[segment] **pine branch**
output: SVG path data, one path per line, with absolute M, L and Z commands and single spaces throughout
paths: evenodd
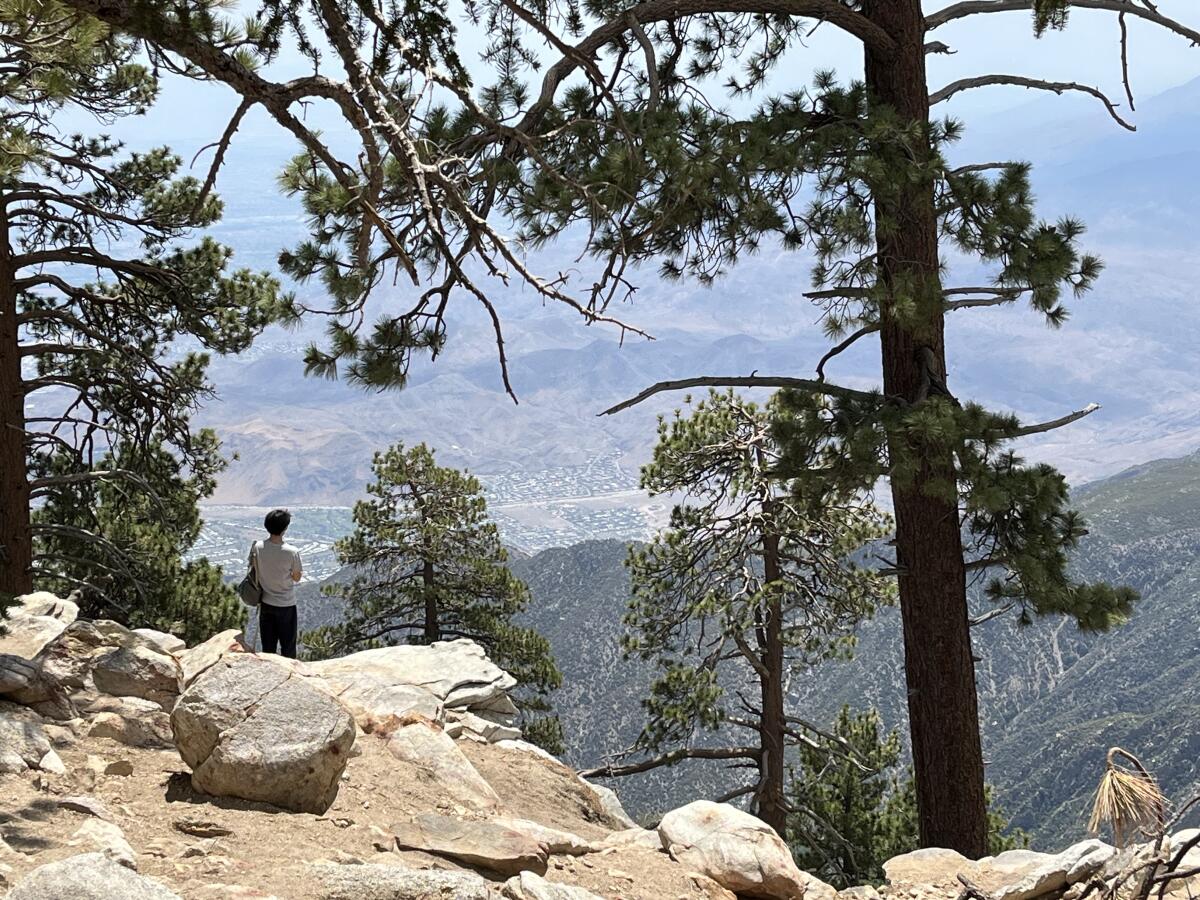
M 1136 126 L 1121 117 L 1114 102 L 1097 88 L 1075 82 L 1053 82 L 1020 76 L 1000 74 L 994 74 L 961 79 L 952 83 L 930 95 L 929 101 L 931 106 L 944 102 L 960 92 L 986 86 L 999 85 L 1010 85 L 1052 92 L 1060 95 L 1066 92 L 1079 92 L 1095 97 L 1103 103 L 1111 117 L 1124 128 L 1130 131 L 1136 131 Z
M 822 19 L 850 33 L 877 54 L 887 56 L 894 52 L 896 42 L 885 30 L 837 0 L 646 0 L 626 10 L 621 18 L 605 23 L 572 47 L 548 69 L 543 79 L 539 97 L 515 129 L 520 132 L 533 133 L 544 114 L 552 107 L 555 94 L 562 83 L 585 61 L 594 59 L 605 46 L 621 38 L 630 27 L 630 16 L 642 26 L 662 21 L 674 21 L 687 16 L 726 13 L 760 15 L 771 14 Z
M 780 376 L 750 376 L 746 377 L 704 376 L 660 382 L 647 388 L 635 396 L 605 410 L 597 415 L 611 415 L 636 405 L 657 394 L 670 391 L 684 390 L 697 387 L 742 387 L 749 388 L 762 387 L 799 390 L 868 402 L 882 402 L 879 394 L 852 389 L 815 380 Z

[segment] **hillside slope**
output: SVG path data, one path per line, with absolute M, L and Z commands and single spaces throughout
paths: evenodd
M 1146 464 L 1077 492 L 1077 503 L 1091 522 L 1091 533 L 1075 559 L 1079 572 L 1131 584 L 1144 595 L 1130 623 L 1107 635 L 1082 635 L 1071 622 L 1051 618 L 1020 629 L 1009 616 L 983 624 L 974 635 L 988 777 L 1016 824 L 1036 832 L 1039 844 L 1052 845 L 1079 831 L 1108 746 L 1117 743 L 1139 754 L 1160 776 L 1170 796 L 1180 796 L 1200 778 L 1200 703 L 1192 689 L 1200 677 L 1196 648 L 1200 633 L 1200 453 L 1185 458 Z M 564 717 L 573 765 L 594 764 L 633 741 L 643 720 L 638 702 L 650 677 L 646 667 L 622 661 L 617 645 L 628 587 L 622 542 L 600 541 L 547 551 L 514 563 L 514 571 L 530 584 L 535 602 L 529 619 L 550 638 L 566 681 L 557 701 Z M 828 721 L 842 704 L 879 706 L 889 727 L 906 729 L 897 610 L 888 610 L 861 629 L 857 659 L 795 678 L 791 691 L 809 718 Z M 618 787 L 635 817 L 669 807 L 680 796 L 726 786 L 725 775 L 708 764 L 621 781 Z

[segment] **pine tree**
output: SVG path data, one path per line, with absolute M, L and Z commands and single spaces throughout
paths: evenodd
M 901 767 L 902 749 L 899 733 L 882 734 L 879 714 L 873 709 L 857 714 L 844 706 L 830 731 L 830 736 L 798 747 L 798 764 L 789 778 L 787 838 L 799 868 L 840 889 L 865 884 L 880 884 L 884 881 L 883 863 L 893 857 L 920 848 L 915 786 L 911 773 Z M 1010 826 L 1001 810 L 992 807 L 988 814 L 988 853 L 994 854 L 1028 845 L 1026 833 Z
M 712 393 L 685 414 L 660 421 L 659 440 L 651 462 L 642 471 L 641 485 L 652 495 L 685 496 L 673 509 L 668 527 L 644 547 L 632 548 L 628 562 L 633 592 L 624 644 L 627 653 L 654 660 L 661 671 L 644 703 L 649 718 L 634 750 L 667 753 L 649 760 L 616 767 L 600 774 L 626 774 L 688 758 L 722 760 L 757 770 L 754 780 L 738 779 L 729 795 L 750 795 L 751 809 L 782 834 L 788 808 L 784 797 L 789 748 L 810 741 L 810 727 L 788 705 L 787 682 L 795 674 L 826 659 L 847 654 L 855 625 L 887 599 L 886 580 L 853 562 L 851 557 L 885 532 L 886 517 L 857 496 L 823 490 L 793 491 L 776 475 L 780 450 L 772 435 L 771 411 L 729 394 Z
M 407 449 L 399 443 L 376 455 L 372 466 L 376 480 L 366 488 L 371 499 L 358 502 L 353 509 L 354 533 L 335 544 L 340 563 L 351 571 L 350 581 L 327 586 L 326 592 L 345 603 L 345 622 L 305 635 L 305 643 L 315 655 L 334 655 L 374 646 L 393 645 L 402 640 L 423 644 L 464 637 L 480 643 L 496 663 L 510 672 L 519 682 L 517 701 L 524 717 L 527 736 L 561 751 L 561 737 L 555 717 L 534 715 L 549 712 L 549 694 L 562 683 L 548 641 L 535 631 L 514 622 L 528 608 L 529 589 L 506 568 L 507 555 L 494 524 L 488 518 L 486 501 L 479 481 L 465 472 L 437 465 L 433 451 L 422 443 Z
M 243 625 L 245 609 L 220 569 L 203 558 L 185 562 L 203 528 L 197 503 L 212 492 L 217 474 L 225 467 L 214 433 L 203 429 L 194 435 L 198 447 L 207 446 L 207 451 L 194 458 L 189 472 L 184 472 L 178 459 L 158 444 L 144 449 L 130 444 L 112 450 L 97 462 L 96 471 L 129 473 L 124 479 L 74 479 L 32 513 L 38 533 L 34 557 L 44 561 L 40 586 L 63 594 L 82 586 L 81 614 L 88 618 L 114 620 L 133 628 L 146 627 L 169 632 L 194 645 L 223 630 Z M 73 474 L 75 459 L 66 454 L 46 459 L 50 474 Z
M 950 166 L 942 152 L 961 127 L 932 115 L 933 106 L 967 90 L 1002 85 L 1094 96 L 1125 127 L 1117 105 L 1095 87 L 1004 73 L 964 78 L 930 91 L 928 56 L 951 51 L 938 29 L 1012 11 L 1032 14 L 1032 34 L 1067 27 L 1072 8 L 1110 13 L 1127 50 L 1129 21 L 1145 22 L 1200 44 L 1200 32 L 1142 0 L 960 0 L 926 12 L 924 0 L 574 0 L 403 4 L 318 0 L 263 0 L 253 28 L 237 33 L 212 4 L 69 1 L 140 37 L 203 77 L 221 80 L 244 98 L 232 126 L 250 105 L 261 104 L 303 147 L 307 172 L 288 175 L 313 215 L 313 239 L 294 256 L 295 273 L 335 283 L 331 341 L 308 356 L 312 370 L 385 386 L 403 385 L 413 354 L 442 350 L 447 306 L 459 294 L 483 305 L 492 318 L 505 383 L 510 389 L 495 282 L 522 281 L 538 297 L 571 306 L 591 321 L 612 321 L 608 306 L 636 290 L 634 267 L 652 260 L 667 274 L 715 284 L 740 259 L 772 243 L 816 253 L 814 300 L 834 343 L 811 378 L 765 375 L 706 377 L 652 386 L 638 400 L 664 389 L 703 385 L 784 387 L 835 399 L 845 462 L 832 473 L 860 484 L 887 476 L 896 520 L 896 557 L 922 843 L 978 856 L 987 850 L 984 782 L 966 592 L 967 573 L 995 569 L 994 596 L 1028 614 L 1066 611 L 1088 628 L 1104 628 L 1128 614 L 1131 592 L 1069 581 L 1062 562 L 1084 527 L 1067 507 L 1062 477 L 1048 466 L 1023 464 L 1007 447 L 1009 440 L 1075 421 L 1095 406 L 1047 423 L 1023 425 L 957 400 L 947 378 L 944 316 L 952 311 L 1026 301 L 1053 326 L 1067 318 L 1063 296 L 1086 292 L 1100 265 L 1077 246 L 1083 228 L 1076 221 L 1040 222 L 1034 212 L 1026 165 L 1011 163 Z M 835 27 L 864 48 L 864 79 L 844 84 L 823 73 L 808 92 L 779 87 L 773 76 L 793 62 L 793 51 Z M 576 291 L 564 275 L 539 277 L 520 250 L 579 236 L 596 265 Z M 880 344 L 879 392 L 856 390 L 827 381 L 824 369 L 840 352 L 865 339 Z M 477 88 L 456 52 L 455 8 L 486 29 L 494 76 Z M 339 155 L 296 115 L 293 105 L 306 100 L 330 102 L 341 112 L 355 147 Z M 364 330 L 372 287 L 397 274 L 427 285 L 411 304 Z M 320 77 L 274 82 L 255 67 L 290 35 L 309 54 Z M 991 267 L 985 286 L 943 284 L 942 246 L 953 247 Z M 972 525 L 964 547 L 960 520 Z M 516 243 L 503 227 L 516 221 Z
M 0 475 L 0 597 L 28 592 L 36 579 L 76 580 L 87 590 L 134 549 L 114 544 L 115 532 L 85 528 L 73 510 L 68 521 L 52 521 L 50 512 L 75 506 L 85 485 L 120 484 L 125 502 L 154 516 L 168 498 L 150 498 L 156 474 L 116 464 L 117 459 L 152 466 L 159 451 L 170 452 L 184 471 L 212 467 L 213 439 L 190 429 L 189 416 L 211 391 L 204 377 L 207 358 L 202 352 L 177 353 L 178 341 L 221 353 L 243 350 L 264 325 L 284 308 L 276 282 L 263 275 L 227 271 L 231 251 L 208 239 L 184 246 L 189 233 L 217 221 L 222 207 L 207 183 L 179 175 L 180 159 L 164 149 L 127 154 L 109 137 L 62 133 L 57 122 L 66 113 L 88 113 L 100 126 L 117 116 L 141 114 L 153 101 L 158 87 L 150 70 L 137 62 L 138 41 L 112 34 L 109 26 L 56 0 L 7 0 L 0 4 L 0 44 L 9 63 L 0 74 L 5 100 L 0 112 Z M 66 551 L 84 544 L 92 548 L 85 555 Z M 32 507 L 45 507 L 32 523 Z

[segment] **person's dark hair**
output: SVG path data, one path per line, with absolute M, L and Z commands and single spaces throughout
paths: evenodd
M 284 509 L 274 509 L 266 515 L 264 522 L 265 527 L 269 534 L 273 536 L 282 535 L 290 525 L 291 519 L 291 513 Z

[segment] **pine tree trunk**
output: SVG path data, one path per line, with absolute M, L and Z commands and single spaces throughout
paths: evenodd
M 426 560 L 423 565 L 422 572 L 422 579 L 424 599 L 424 636 L 426 644 L 431 644 L 441 639 L 439 619 L 439 613 L 434 586 L 435 575 L 433 561 Z
M 916 476 L 892 481 L 900 596 L 913 759 L 916 780 L 921 845 L 951 848 L 975 859 L 986 854 L 986 813 L 976 690 L 966 603 L 966 581 L 957 505 L 945 492 L 955 484 L 951 451 L 904 443 L 893 434 L 889 449 L 894 457 L 915 453 L 920 462 Z M 877 245 L 882 283 L 915 299 L 917 309 L 900 322 L 886 303 L 882 311 L 881 336 L 884 394 L 916 403 L 929 387 L 921 360 L 923 352 L 945 374 L 944 332 L 937 229 L 932 183 L 921 180 L 900 184 L 897 196 L 876 197 Z M 867 51 L 865 73 L 872 99 L 895 110 L 903 121 L 929 123 L 924 44 L 924 22 L 920 0 L 867 0 L 864 13 L 893 37 L 899 49 L 885 58 Z M 924 141 L 912 149 L 917 155 L 928 152 Z
M 13 265 L 5 206 L 0 198 L 0 597 L 29 593 L 32 589 L 32 552 L 30 522 L 30 494 L 27 477 L 24 403 L 25 397 L 18 340 L 15 273 Z
M 776 596 L 767 604 L 766 621 L 760 624 L 760 640 L 763 651 L 761 659 L 765 670 L 760 676 L 762 711 L 760 723 L 761 755 L 759 763 L 760 777 L 758 807 L 758 816 L 782 836 L 786 831 L 786 802 L 784 796 L 785 764 L 785 721 L 783 688 L 784 676 L 784 658 L 782 636 L 782 607 Z M 778 536 L 764 537 L 764 577 L 767 584 L 778 582 L 781 577 Z

